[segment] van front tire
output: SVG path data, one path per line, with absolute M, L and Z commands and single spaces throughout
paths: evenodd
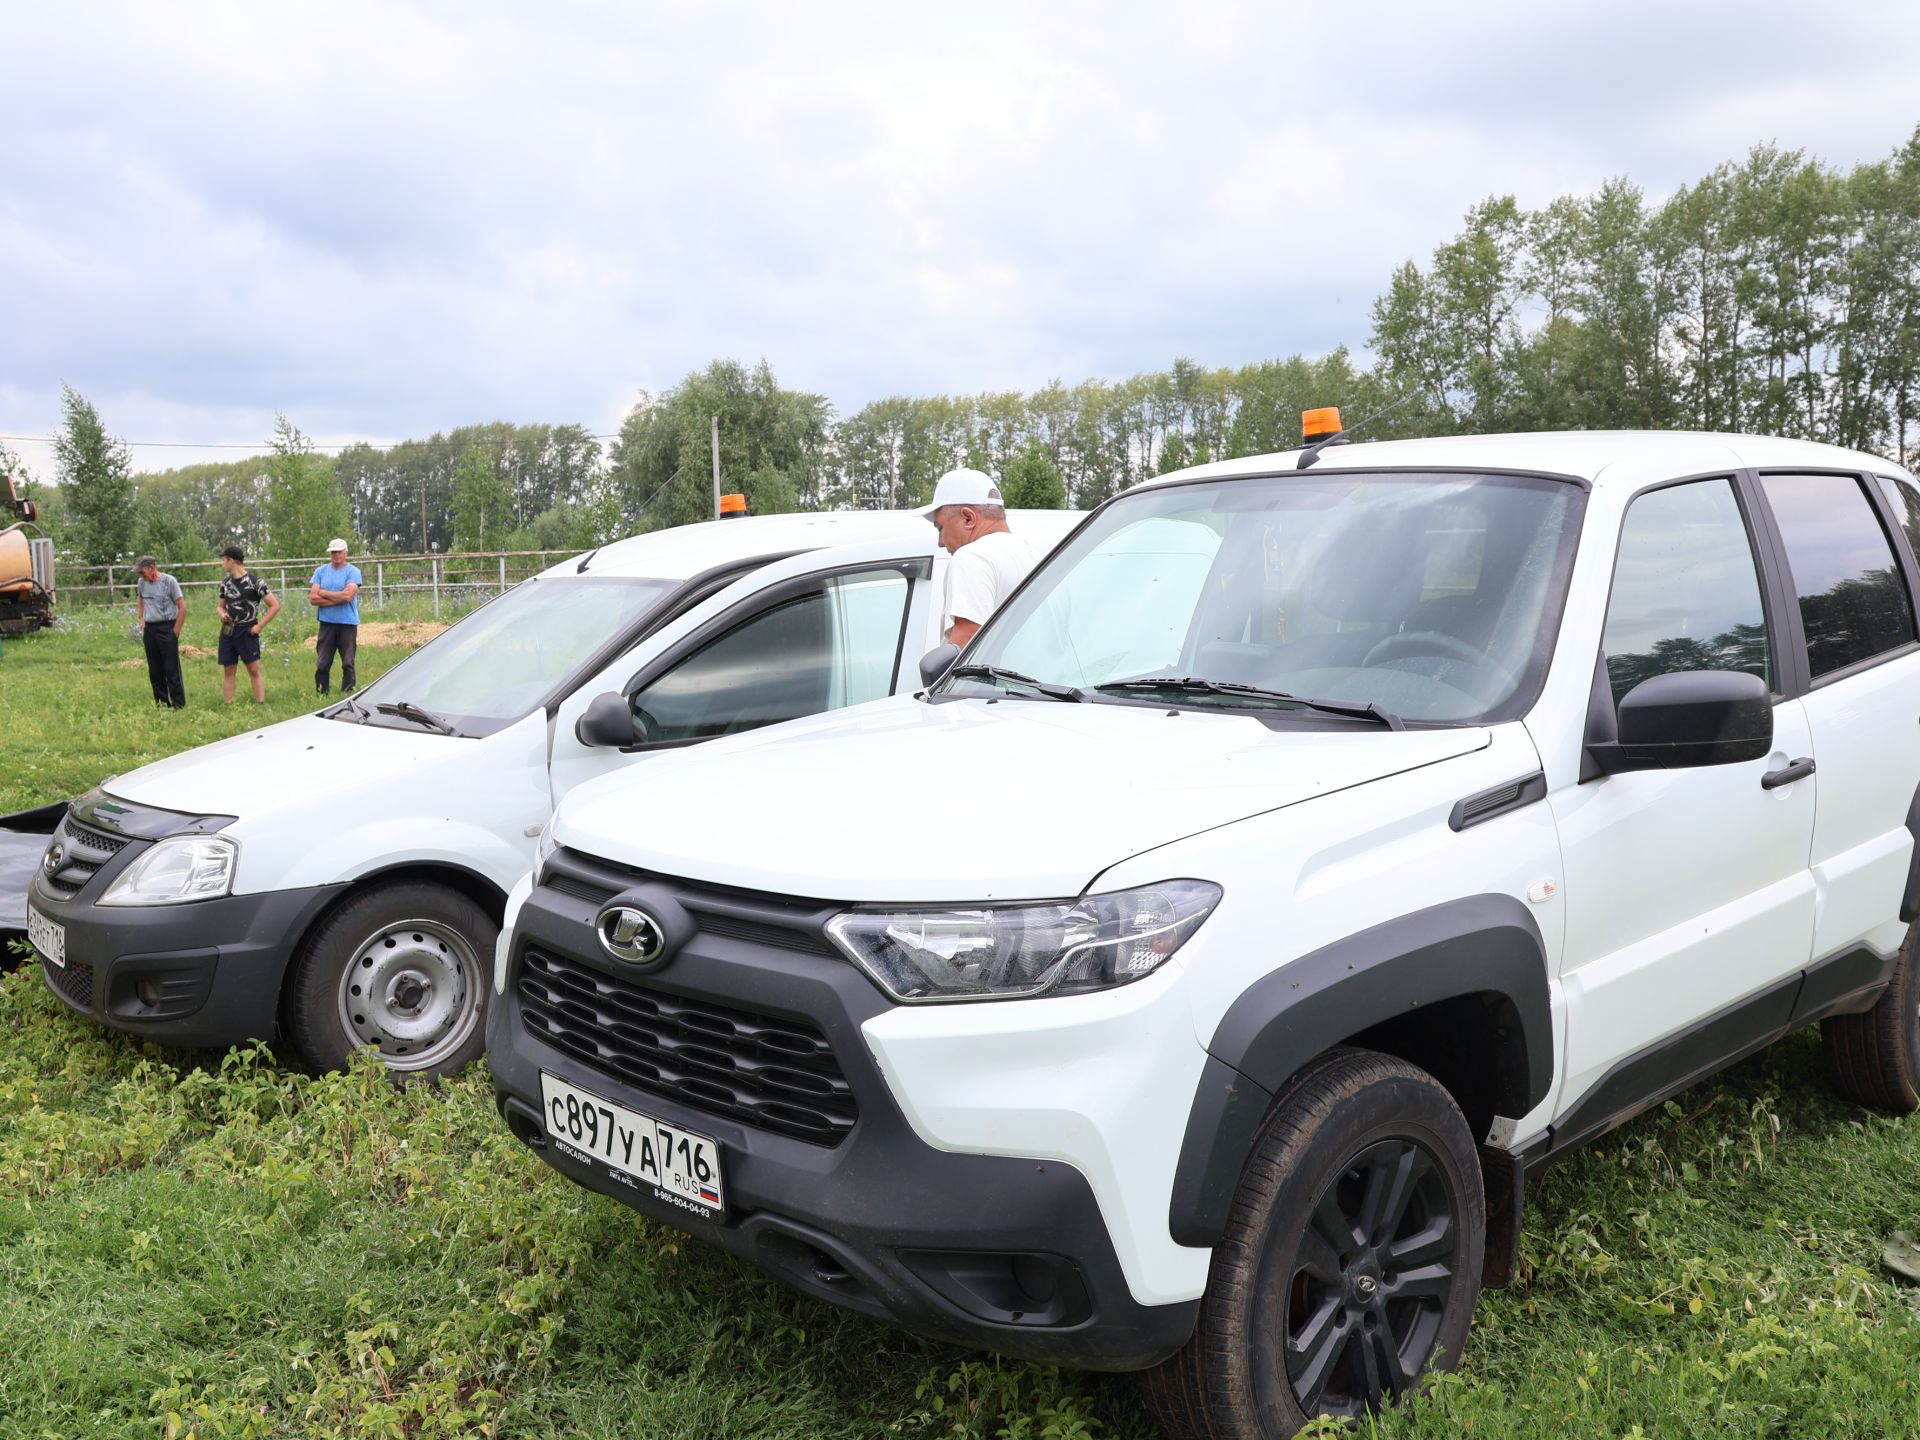
M 1485 1200 L 1472 1135 L 1450 1094 L 1426 1072 L 1393 1057 L 1360 1050 L 1336 1050 L 1314 1060 L 1281 1090 L 1239 1183 L 1225 1236 L 1215 1250 L 1195 1334 L 1183 1350 L 1145 1376 L 1149 1403 L 1174 1440 L 1279 1440 L 1322 1413 L 1356 1418 L 1415 1389 L 1423 1372 L 1457 1364 L 1471 1321 L 1485 1245 Z
M 437 1078 L 463 1070 L 482 1051 L 490 963 L 499 927 L 475 901 L 447 887 L 423 881 L 396 881 L 363 889 L 331 912 L 305 941 L 290 973 L 283 1019 L 287 1036 L 306 1063 L 319 1071 L 342 1069 L 355 1049 L 373 1048 L 387 1067 L 406 1074 Z

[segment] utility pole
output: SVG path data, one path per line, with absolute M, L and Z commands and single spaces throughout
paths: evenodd
M 711 459 L 713 486 L 713 519 L 720 519 L 721 481 L 719 449 L 719 426 L 717 414 L 711 417 Z

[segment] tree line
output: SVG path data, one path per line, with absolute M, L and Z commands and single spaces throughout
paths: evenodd
M 1471 207 L 1457 236 L 1393 273 L 1372 308 L 1368 366 L 1344 349 L 1213 370 L 1179 358 L 1164 372 L 967 396 L 888 396 L 841 417 L 825 397 L 781 387 L 769 366 L 718 360 L 659 395 L 643 394 L 605 442 L 577 424 L 477 424 L 383 448 L 360 443 L 325 456 L 283 415 L 265 455 L 137 475 L 89 401 L 68 388 L 54 456 L 59 490 L 46 509 L 65 549 L 95 563 L 148 550 L 175 560 L 201 558 L 234 541 L 256 552 L 315 554 L 338 532 L 368 551 L 577 548 L 711 516 L 710 425 L 717 416 L 723 484 L 746 494 L 753 512 L 924 505 L 939 473 L 965 463 L 999 476 L 1012 504 L 1089 507 L 1149 476 L 1207 461 L 1284 449 L 1297 442 L 1300 409 L 1340 403 L 1349 423 L 1375 417 L 1358 438 L 1592 428 L 1739 430 L 1817 439 L 1911 461 L 1920 447 L 1920 130 L 1887 157 L 1842 171 L 1804 153 L 1762 144 L 1656 204 L 1625 178 L 1531 211 L 1500 195 Z

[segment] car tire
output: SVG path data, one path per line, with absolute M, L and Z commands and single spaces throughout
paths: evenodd
M 469 897 L 445 886 L 419 880 L 373 885 L 353 895 L 327 915 L 303 943 L 288 980 L 283 1016 L 285 1033 L 302 1058 L 317 1071 L 343 1069 L 354 1050 L 372 1046 L 395 1072 L 426 1077 L 451 1076 L 472 1062 L 483 1049 L 492 957 L 499 930 L 493 918 Z
M 1912 926 L 1895 962 L 1891 982 L 1873 1007 L 1865 1013 L 1828 1017 L 1821 1026 L 1831 1085 L 1841 1096 L 1867 1107 L 1895 1114 L 1909 1114 L 1920 1108 L 1920 977 L 1915 970 L 1915 937 L 1920 925 Z
M 1421 1373 L 1457 1364 L 1478 1294 L 1485 1241 L 1485 1199 L 1473 1137 L 1453 1098 L 1431 1075 L 1395 1057 L 1344 1048 L 1319 1057 L 1288 1082 L 1277 1096 L 1234 1195 L 1225 1236 L 1215 1248 L 1195 1333 L 1183 1350 L 1146 1375 L 1147 1400 L 1173 1440 L 1270 1440 L 1291 1435 L 1320 1413 L 1358 1417 L 1416 1386 Z

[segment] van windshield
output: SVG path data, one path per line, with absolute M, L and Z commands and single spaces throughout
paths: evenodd
M 1324 471 L 1156 486 L 1114 501 L 1055 554 L 983 632 L 962 670 L 988 666 L 1077 691 L 1086 700 L 1257 709 L 1326 718 L 1280 696 L 1375 708 L 1406 722 L 1483 723 L 1519 715 L 1539 692 L 1566 585 L 1584 491 L 1568 482 L 1508 476 Z M 1008 678 L 976 670 L 945 683 L 954 693 L 1020 692 Z
M 568 576 L 526 580 L 460 621 L 353 697 L 355 704 L 328 711 L 333 718 L 427 729 L 444 728 L 469 737 L 493 733 L 523 716 L 583 667 L 599 649 L 623 634 L 678 585 L 676 581 L 616 577 Z

